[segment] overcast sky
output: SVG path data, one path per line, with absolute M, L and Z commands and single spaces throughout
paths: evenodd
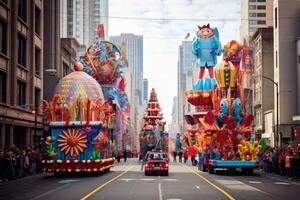
M 177 95 L 177 73 L 178 47 L 183 40 L 187 33 L 191 34 L 190 40 L 194 37 L 197 29 L 197 25 L 201 25 L 209 23 L 214 27 L 218 27 L 222 44 L 226 43 L 232 39 L 239 40 L 240 12 L 240 0 L 109 0 L 109 36 L 116 35 L 123 33 L 132 33 L 144 36 L 144 78 L 148 78 L 149 82 L 149 92 L 153 86 L 157 92 L 159 101 L 168 124 L 171 122 L 171 117 L 173 96 Z M 136 18 L 169 19 L 167 20 L 157 20 L 125 19 L 115 18 L 114 17 Z M 192 20 L 180 20 L 182 19 L 194 19 Z

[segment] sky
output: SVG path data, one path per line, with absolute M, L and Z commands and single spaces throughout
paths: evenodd
M 109 0 L 109 36 L 118 35 L 122 33 L 131 33 L 144 36 L 144 78 L 147 78 L 149 82 L 149 93 L 151 88 L 155 88 L 166 122 L 170 123 L 172 119 L 171 115 L 172 111 L 173 97 L 177 95 L 177 75 L 178 47 L 184 39 L 188 32 L 192 36 L 187 40 L 192 40 L 197 30 L 197 25 L 201 25 L 210 23 L 211 27 L 217 27 L 219 30 L 221 43 L 224 44 L 233 39 L 239 40 L 240 12 L 240 0 Z M 140 18 L 138 19 L 127 19 L 129 18 Z

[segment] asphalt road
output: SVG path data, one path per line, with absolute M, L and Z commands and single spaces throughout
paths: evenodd
M 204 199 L 208 200 L 231 199 L 267 199 L 265 200 L 299 199 L 300 185 L 300 181 L 289 181 L 284 177 L 273 175 L 265 175 L 257 173 L 253 176 L 249 176 L 221 174 L 215 175 L 199 172 L 196 168 L 189 165 L 184 165 L 176 163 L 171 163 L 169 176 L 144 176 L 139 165 L 136 160 L 132 160 L 126 163 L 122 162 L 116 165 L 109 173 L 98 176 L 78 176 L 55 177 L 51 174 L 42 174 L 8 182 L 0 183 L 0 200 L 24 199 L 29 200 L 37 200 L 41 199 L 45 200 L 56 199 L 54 200 L 82 199 L 115 200 L 119 199 L 124 200 L 183 200 Z

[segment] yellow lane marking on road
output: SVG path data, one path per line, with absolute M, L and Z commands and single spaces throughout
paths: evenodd
M 222 193 L 230 200 L 235 200 L 235 198 L 231 196 L 231 195 L 221 188 L 206 178 L 198 173 L 196 171 L 189 167 L 184 165 L 184 166 L 196 175 L 198 176 L 212 186 L 218 190 Z
M 128 168 L 128 169 L 117 176 L 104 183 L 96 188 L 88 194 L 81 198 L 81 200 L 85 200 L 89 198 L 104 187 L 108 185 L 109 184 L 122 176 L 129 171 L 132 167 L 132 166 Z

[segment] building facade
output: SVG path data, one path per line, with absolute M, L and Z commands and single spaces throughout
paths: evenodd
M 0 137 L 1 139 L 0 146 L 3 147 L 11 145 L 15 145 L 21 148 L 39 141 L 42 134 L 42 118 L 33 111 L 38 105 L 40 100 L 43 95 L 43 53 L 44 47 L 43 42 L 44 34 L 44 25 L 43 21 L 44 11 L 44 2 L 41 0 L 31 0 L 23 1 L 12 0 L 8 1 L 2 0 L 0 2 L 0 91 Z
M 185 96 L 185 94 L 186 90 L 191 89 L 194 81 L 193 80 L 194 75 L 193 72 L 193 64 L 195 60 L 195 58 L 191 51 L 192 47 L 192 41 L 182 41 L 182 43 L 179 47 L 178 52 L 178 64 L 177 75 L 178 85 L 177 89 L 178 107 L 177 123 L 178 132 L 182 133 L 184 130 L 184 123 L 185 125 L 184 117 L 184 113 L 188 111 L 190 106 L 187 102 Z
M 289 142 L 291 138 L 292 129 L 296 124 L 296 122 L 292 120 L 293 116 L 297 115 L 297 108 L 299 104 L 299 100 L 296 95 L 299 91 L 297 87 L 297 70 L 296 47 L 296 43 L 297 37 L 300 33 L 299 19 L 300 17 L 300 0 L 274 0 L 273 20 L 274 26 L 274 75 L 274 81 L 278 83 L 279 97 L 278 103 L 279 105 L 278 109 L 279 127 L 279 135 L 275 137 L 279 144 Z M 275 107 L 274 118 L 276 119 L 277 110 L 276 106 Z M 277 101 L 275 97 L 275 105 L 276 105 Z
M 148 101 L 148 79 L 143 79 L 143 102 L 144 100 L 143 104 L 145 105 Z
M 61 0 L 60 3 L 60 36 L 63 38 L 73 37 L 77 39 L 80 45 L 85 45 L 87 46 L 92 43 L 95 39 L 97 35 L 97 28 L 100 23 L 104 24 L 105 33 L 106 39 L 108 36 L 108 0 Z
M 129 125 L 130 123 L 129 133 L 133 145 L 138 143 L 138 135 L 142 127 L 143 123 L 141 120 L 143 118 L 144 110 L 144 97 L 143 90 L 144 92 L 143 83 L 143 36 L 139 35 L 130 34 L 126 33 L 127 34 L 123 34 L 116 36 L 111 36 L 110 40 L 115 43 L 123 46 L 129 66 L 125 77 L 128 84 L 126 88 L 126 92 L 131 106 L 130 120 Z
M 240 33 L 240 37 L 241 41 L 245 38 L 249 38 L 255 33 L 258 28 L 272 27 L 273 25 L 273 0 L 241 0 L 241 18 Z
M 274 84 L 264 77 L 274 79 L 273 54 L 273 28 L 259 28 L 254 34 L 251 39 L 251 43 L 254 48 L 254 56 L 255 60 L 254 65 L 254 70 L 253 89 L 254 93 L 253 100 L 253 104 L 255 120 L 255 124 L 256 136 L 259 138 L 265 138 L 269 145 L 274 146 L 275 145 L 274 140 L 275 139 L 273 130 L 274 124 L 273 116 L 274 102 Z

